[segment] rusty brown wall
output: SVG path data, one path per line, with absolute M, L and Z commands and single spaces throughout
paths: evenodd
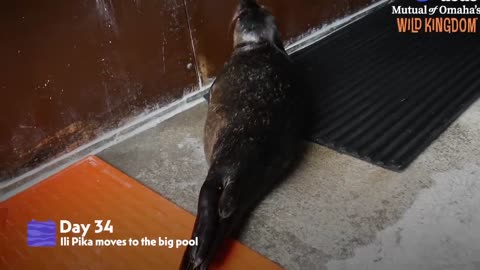
M 214 77 L 228 57 L 232 50 L 232 37 L 229 31 L 229 25 L 236 5 L 238 0 L 224 0 L 220 1 L 214 0 L 187 0 L 187 7 L 191 19 L 192 34 L 195 46 L 198 66 L 201 71 L 203 81 L 206 82 L 208 78 Z M 295 1 L 287 0 L 259 0 L 258 2 L 268 8 L 277 19 L 279 27 L 283 34 L 283 38 L 285 42 L 293 39 L 314 28 L 320 27 L 337 19 L 342 18 L 359 10 L 377 1 L 374 0 L 299 0 Z
M 91 140 L 104 130 L 117 126 L 120 120 L 142 111 L 149 105 L 168 102 L 181 97 L 185 91 L 198 84 L 195 70 L 186 66 L 194 62 L 183 0 L 50 0 L 46 1 L 32 0 L 16 0 L 12 1 L 2 1 L 0 11 L 0 89 L 1 93 L 0 120 L 0 179 L 8 178 L 36 164 Z
M 119 126 L 121 121 L 144 111 L 154 105 L 165 104 L 179 98 L 198 85 L 196 69 L 202 70 L 202 78 L 213 77 L 231 52 L 231 38 L 228 32 L 229 23 L 237 0 L 53 0 L 46 1 L 28 0 L 2 1 L 0 12 L 0 181 L 13 177 L 43 162 L 90 141 L 105 131 Z M 260 2 L 270 8 L 278 19 L 285 41 L 299 35 L 312 28 L 349 14 L 369 4 L 371 0 L 266 0 Z M 191 35 L 195 49 L 193 51 Z

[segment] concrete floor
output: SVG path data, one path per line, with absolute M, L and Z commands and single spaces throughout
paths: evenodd
M 434 270 L 451 269 L 480 269 L 480 100 L 466 112 L 406 170 L 401 173 L 392 172 L 314 144 L 309 144 L 305 159 L 289 179 L 266 198 L 256 209 L 240 241 L 288 269 L 430 269 Z M 207 171 L 203 153 L 202 135 L 207 105 L 203 103 L 147 131 L 102 152 L 99 156 L 187 210 L 195 214 L 198 193 Z

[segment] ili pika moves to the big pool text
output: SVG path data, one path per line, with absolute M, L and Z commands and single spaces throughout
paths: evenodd
M 146 237 L 136 238 L 129 237 L 120 239 L 108 236 L 114 234 L 114 227 L 112 224 L 111 220 L 94 220 L 94 223 L 75 223 L 68 220 L 60 220 L 58 223 L 58 232 L 56 229 L 56 223 L 52 221 L 44 222 L 39 222 L 34 220 L 29 223 L 27 229 L 28 237 L 33 236 L 37 236 L 38 232 L 35 232 L 39 226 L 50 226 L 54 237 L 53 243 L 46 245 L 45 242 L 35 245 L 35 241 L 30 241 L 35 239 L 28 239 L 30 246 L 56 246 L 56 245 L 73 247 L 76 246 L 95 246 L 99 247 L 112 246 L 139 246 L 144 247 L 148 246 L 155 247 L 178 248 L 188 246 L 198 246 L 198 239 L 171 239 L 161 236 L 153 238 Z M 95 235 L 95 239 L 91 239 L 87 238 L 87 234 L 91 235 L 92 233 Z M 56 238 L 57 234 L 59 239 L 58 244 Z

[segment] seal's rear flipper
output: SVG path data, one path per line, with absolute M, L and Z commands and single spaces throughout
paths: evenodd
M 180 270 L 206 270 L 216 254 L 219 247 L 223 244 L 225 239 L 231 232 L 235 223 L 232 217 L 233 213 L 227 210 L 226 212 L 230 212 L 230 216 L 226 218 L 221 218 L 219 211 L 219 203 L 223 193 L 226 191 L 221 180 L 210 177 L 208 177 L 201 189 L 199 199 L 197 216 L 192 235 L 193 240 L 198 236 L 198 246 L 189 247 L 184 254 Z

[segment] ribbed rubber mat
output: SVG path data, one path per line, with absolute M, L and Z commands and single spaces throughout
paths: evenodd
M 396 15 L 392 15 L 391 3 L 320 41 L 307 49 L 294 55 L 294 59 L 304 73 L 306 86 L 312 90 L 314 103 L 312 117 L 313 126 L 310 138 L 315 142 L 395 171 L 404 169 L 424 150 L 472 103 L 480 96 L 480 34 L 419 33 L 415 34 L 397 32 Z M 395 1 L 393 5 L 411 6 L 415 1 Z

